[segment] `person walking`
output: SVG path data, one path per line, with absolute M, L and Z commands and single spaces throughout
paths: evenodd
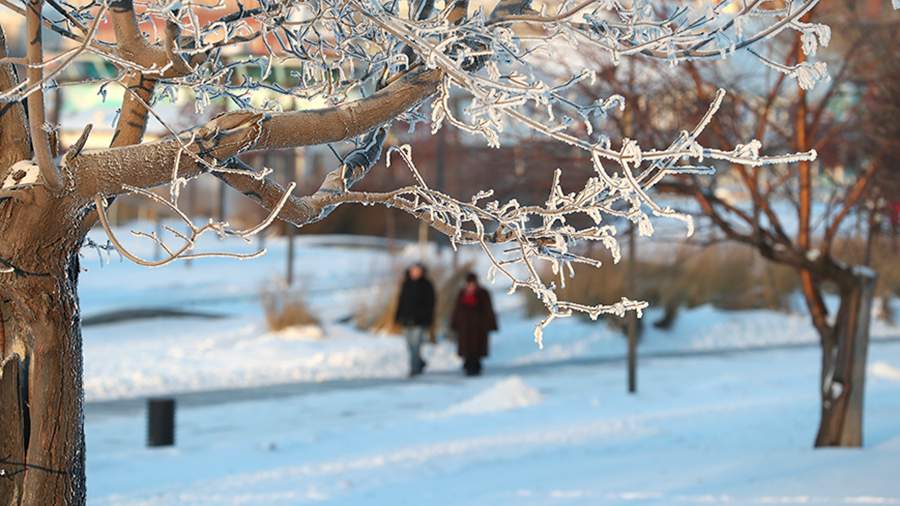
M 475 274 L 469 273 L 466 278 L 466 284 L 459 294 L 451 319 L 451 327 L 457 336 L 458 355 L 463 359 L 466 376 L 475 376 L 480 374 L 482 369 L 481 360 L 489 355 L 489 332 L 498 330 L 497 321 L 489 292 L 480 286 Z
M 406 270 L 405 277 L 401 287 L 395 318 L 396 323 L 403 327 L 409 353 L 410 367 L 410 377 L 422 374 L 427 364 L 421 357 L 421 347 L 434 321 L 435 293 L 433 285 L 427 278 L 427 272 L 424 266 L 420 264 L 414 264 Z

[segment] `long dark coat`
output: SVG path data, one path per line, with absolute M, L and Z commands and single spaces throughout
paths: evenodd
M 489 355 L 489 345 L 488 332 L 498 330 L 497 322 L 490 295 L 485 289 L 479 287 L 476 292 L 476 304 L 472 306 L 462 303 L 465 290 L 459 292 L 451 320 L 451 328 L 457 333 L 458 349 L 458 356 L 465 358 L 481 358 Z
M 395 321 L 402 326 L 412 326 L 429 327 L 433 324 L 435 303 L 435 292 L 431 282 L 423 276 L 416 280 L 412 280 L 408 273 L 402 285 L 395 315 Z

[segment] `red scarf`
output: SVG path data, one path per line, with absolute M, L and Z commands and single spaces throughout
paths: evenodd
M 478 299 L 477 295 L 477 291 L 470 292 L 464 291 L 462 295 L 461 300 L 462 304 L 470 307 L 474 307 L 477 305 Z

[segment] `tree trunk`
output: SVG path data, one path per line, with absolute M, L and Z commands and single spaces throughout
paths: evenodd
M 0 198 L 0 257 L 5 272 L 0 273 L 4 338 L 3 374 L 0 383 L 0 506 L 80 506 L 86 504 L 85 485 L 83 414 L 82 353 L 80 319 L 76 289 L 80 269 L 78 254 L 88 224 L 80 221 L 89 209 L 75 209 L 64 195 L 51 196 L 42 186 L 20 191 L 20 198 Z
M 840 307 L 830 336 L 822 336 L 821 414 L 819 430 L 815 442 L 815 447 L 858 447 L 863 445 L 863 406 L 867 353 L 869 341 L 869 330 L 876 278 L 873 273 L 859 271 L 854 269 L 846 279 L 840 283 Z
M 83 219 L 89 210 L 74 205 L 64 192 L 52 196 L 44 186 L 15 191 L 15 197 L 0 197 L 0 312 L 3 342 L 0 367 L 0 506 L 47 505 L 85 505 L 85 487 L 81 340 L 76 288 L 79 271 L 78 252 L 89 224 Z M 18 161 L 32 159 L 32 154 L 24 107 L 17 101 L 0 106 L 0 180 L 6 178 L 8 168 Z M 0 63 L 0 91 L 16 87 L 18 80 L 12 65 Z M 4 34 L 0 29 L 0 57 L 6 57 Z

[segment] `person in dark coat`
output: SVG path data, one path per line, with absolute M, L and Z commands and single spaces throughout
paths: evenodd
M 481 359 L 489 355 L 489 332 L 498 330 L 497 320 L 488 291 L 481 287 L 478 283 L 477 277 L 473 274 L 469 274 L 466 278 L 466 284 L 459 294 L 451 320 L 451 328 L 457 334 L 458 354 L 464 361 L 464 370 L 469 377 L 481 374 Z
M 427 278 L 427 272 L 424 266 L 420 264 L 416 264 L 407 269 L 400 293 L 395 316 L 395 320 L 404 330 L 408 348 L 410 361 L 410 376 L 420 375 L 427 364 L 421 357 L 421 346 L 431 327 L 434 319 L 435 299 L 435 293 L 433 285 Z

